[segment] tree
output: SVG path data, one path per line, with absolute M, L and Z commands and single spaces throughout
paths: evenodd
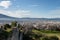
M 4 27 L 7 28 L 11 28 L 11 25 L 7 24 L 5 24 Z
M 18 28 L 21 28 L 23 26 L 19 24 L 18 23 Z
M 13 21 L 11 24 L 12 27 L 16 27 L 17 25 L 17 21 Z
M 8 30 L 6 29 L 8 28 L 4 27 L 5 30 Z
M 0 40 L 7 40 L 7 39 L 9 35 L 10 34 L 6 31 L 2 30 L 0 30 L 1 31 L 0 34 Z

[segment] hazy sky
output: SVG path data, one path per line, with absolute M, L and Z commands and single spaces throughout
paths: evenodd
M 38 18 L 56 18 L 54 17 L 59 18 L 60 18 L 60 0 L 0 0 L 0 14 L 3 14 L 14 17 L 19 17 L 19 18 L 23 17 L 27 17 Z

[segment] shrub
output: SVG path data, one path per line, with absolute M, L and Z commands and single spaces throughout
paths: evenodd
M 58 40 L 60 39 L 56 36 L 49 36 L 51 37 L 46 36 L 41 39 L 43 40 Z
M 17 25 L 17 21 L 13 21 L 11 24 L 12 27 L 16 27 Z
M 12 28 L 11 27 L 9 24 L 5 24 L 4 27 L 8 28 Z
M 60 39 L 56 36 L 52 36 L 51 35 L 50 40 L 58 40 Z

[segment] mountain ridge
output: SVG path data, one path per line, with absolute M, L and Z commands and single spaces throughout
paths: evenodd
M 51 21 L 57 20 L 55 21 L 60 21 L 60 18 L 25 18 L 27 17 L 23 18 L 18 18 L 12 17 L 2 14 L 0 14 L 0 19 L 3 18 L 5 19 L 6 18 L 10 19 L 14 19 L 19 20 L 17 19 L 22 20 L 34 20 L 32 21 L 37 20 L 42 20 L 44 21 L 47 20 L 45 21 L 49 20 L 53 20 Z M 6 19 L 6 20 L 7 20 L 8 19 Z
M 14 18 L 16 17 L 12 17 L 2 14 L 0 14 L 0 18 Z

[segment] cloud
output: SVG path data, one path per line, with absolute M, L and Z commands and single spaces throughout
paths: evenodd
M 60 9 L 55 9 L 57 10 L 51 10 L 51 12 L 49 13 L 54 14 L 60 14 Z
M 49 10 L 51 11 L 47 14 L 51 15 L 47 17 L 50 17 L 55 18 L 56 16 L 56 18 L 60 17 L 60 9 L 57 9 L 53 10 Z
M 11 1 L 1 1 L 0 4 L 0 6 L 4 7 L 6 9 L 7 7 L 8 9 L 11 4 Z
M 30 15 L 30 11 L 24 10 L 20 10 L 12 11 L 0 10 L 0 14 L 8 15 L 8 16 L 21 18 L 22 17 L 28 17 Z
M 30 5 L 33 6 L 40 6 L 38 5 Z
M 37 5 L 33 4 L 35 5 L 30 5 L 30 7 L 37 7 L 41 5 Z

